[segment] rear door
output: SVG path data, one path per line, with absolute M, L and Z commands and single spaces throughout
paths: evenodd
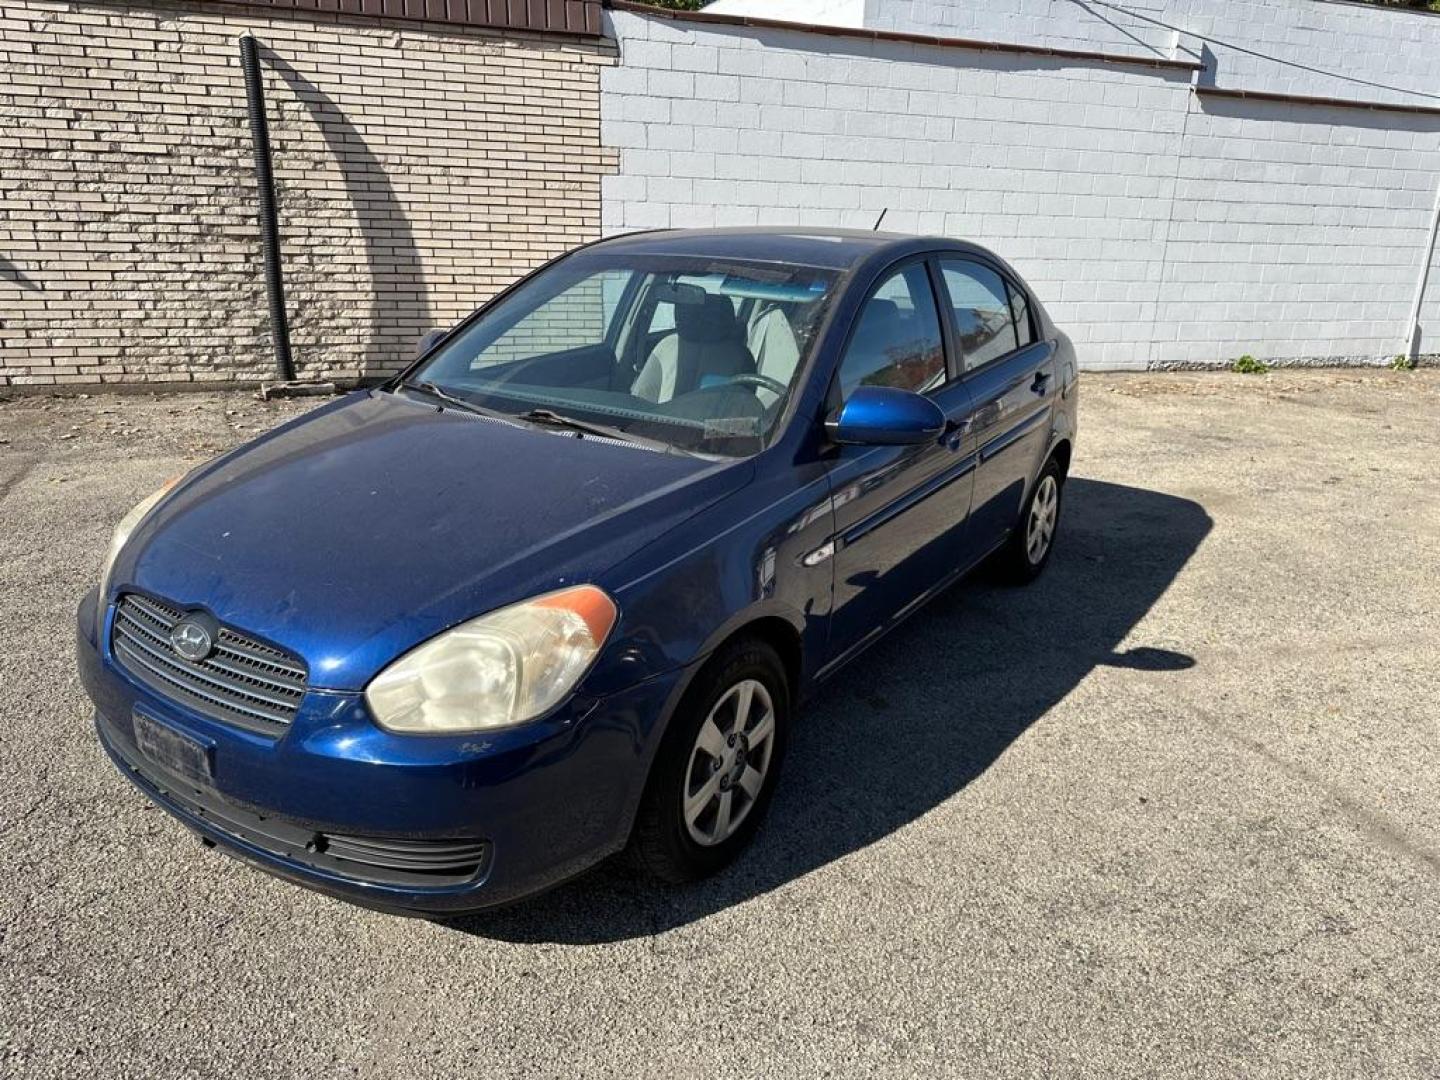
M 953 428 L 938 440 L 915 446 L 845 446 L 838 449 L 830 470 L 836 523 L 834 542 L 835 587 L 829 653 L 833 664 L 862 646 L 958 570 L 961 536 L 969 506 L 972 468 L 960 451 L 959 424 L 970 412 L 969 396 L 948 356 L 934 285 L 934 268 L 924 257 L 911 259 L 886 272 L 861 309 L 838 368 L 832 404 L 842 403 L 859 385 L 897 386 L 926 394 L 952 419 Z
M 994 265 L 965 256 L 949 255 L 939 258 L 940 277 L 961 365 L 961 380 L 968 391 L 972 410 L 967 422 L 966 443 L 977 456 L 971 514 L 964 541 L 964 560 L 971 563 L 999 544 L 1017 521 L 1029 484 L 1037 472 L 1048 441 L 1058 389 L 1053 342 L 1039 339 L 1026 292 Z

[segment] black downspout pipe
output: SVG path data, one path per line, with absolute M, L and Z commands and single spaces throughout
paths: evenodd
M 245 80 L 249 123 L 252 135 L 253 153 L 259 200 L 259 223 L 261 229 L 272 340 L 279 377 L 287 382 L 295 378 L 282 275 L 277 206 L 262 77 L 256 38 L 247 33 L 240 37 L 241 61 Z

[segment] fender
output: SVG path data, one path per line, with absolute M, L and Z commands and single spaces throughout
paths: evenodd
M 793 629 L 801 641 L 801 684 L 792 687 L 792 710 L 804 698 L 806 689 L 815 681 L 809 672 L 813 662 L 808 659 L 804 643 L 805 618 L 802 613 L 790 606 L 779 602 L 761 602 L 734 615 L 706 641 L 700 650 L 680 671 L 680 676 L 666 697 L 660 716 L 652 726 L 638 756 L 640 770 L 637 774 L 646 780 L 634 785 L 618 818 L 617 841 L 612 850 L 617 852 L 627 842 L 656 757 L 676 713 L 688 694 L 696 678 L 705 668 L 712 655 L 728 640 L 762 619 L 781 619 Z

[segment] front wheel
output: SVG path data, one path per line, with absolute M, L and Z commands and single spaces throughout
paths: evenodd
M 789 718 L 789 693 L 782 663 L 773 649 L 762 641 L 740 641 L 724 648 L 697 678 L 675 715 L 657 756 L 635 826 L 631 850 L 642 867 L 663 880 L 680 883 L 708 876 L 729 863 L 750 842 L 768 806 L 782 759 Z
M 1047 564 L 1052 552 L 1060 515 L 1064 476 L 1057 461 L 1052 458 L 1045 465 L 1032 488 L 1016 527 L 1001 554 L 999 562 L 1002 573 L 1013 584 L 1026 584 L 1038 577 Z

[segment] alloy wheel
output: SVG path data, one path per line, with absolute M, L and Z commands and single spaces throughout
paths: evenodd
M 719 698 L 700 728 L 690 756 L 682 798 L 682 816 L 692 840 L 704 846 L 719 845 L 736 832 L 758 800 L 769 772 L 775 741 L 775 709 L 769 692 L 761 681 L 746 678 L 730 688 Z
M 1051 544 L 1058 515 L 1058 483 L 1053 475 L 1044 475 L 1038 484 L 1032 500 L 1026 533 L 1026 555 L 1032 565 L 1038 565 L 1044 558 Z

